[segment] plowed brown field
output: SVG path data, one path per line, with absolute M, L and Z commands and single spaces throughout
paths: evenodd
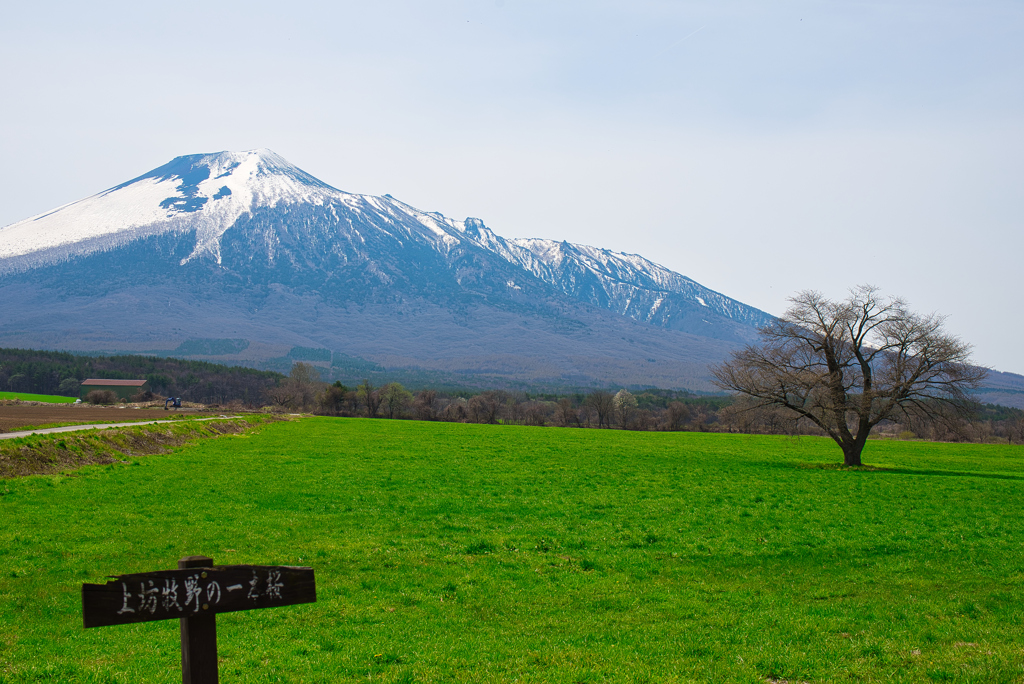
M 64 405 L 54 404 L 52 405 L 0 405 L 0 432 L 12 432 L 26 428 L 57 423 L 97 423 L 141 421 L 170 418 L 175 415 L 197 413 L 189 410 L 167 411 L 160 409 L 142 409 L 107 407 Z

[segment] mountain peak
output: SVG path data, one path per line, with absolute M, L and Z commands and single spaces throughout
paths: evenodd
M 216 240 L 243 215 L 263 206 L 275 206 L 280 203 L 323 202 L 326 196 L 346 195 L 295 166 L 271 150 L 263 148 L 239 152 L 227 151 L 179 156 L 159 167 L 95 195 L 0 229 L 0 261 L 8 260 L 5 270 L 14 270 L 108 249 L 149 235 L 172 231 L 195 230 L 197 237 L 196 254 L 214 249 Z
M 148 179 L 163 181 L 178 179 L 185 191 L 203 181 L 233 178 L 237 182 L 245 182 L 257 177 L 279 176 L 304 185 L 331 190 L 335 189 L 299 168 L 268 148 L 262 148 L 240 152 L 226 151 L 178 156 L 165 164 L 102 193 L 104 195 Z

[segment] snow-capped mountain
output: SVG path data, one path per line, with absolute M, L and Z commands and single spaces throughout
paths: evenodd
M 262 211 L 307 206 L 322 210 L 323 226 L 309 226 L 309 239 L 339 238 L 349 257 L 372 259 L 360 230 L 364 225 L 400 240 L 417 241 L 447 255 L 458 245 L 469 244 L 486 249 L 575 298 L 645 322 L 679 328 L 686 313 L 712 313 L 752 327 L 765 324 L 770 317 L 639 256 L 570 243 L 538 239 L 505 239 L 495 234 L 478 219 L 454 220 L 439 214 L 420 211 L 393 198 L 353 194 L 337 190 L 291 164 L 272 151 L 262 150 L 183 156 L 134 179 L 86 199 L 0 229 L 0 271 L 24 270 L 122 246 L 145 237 L 167 233 L 195 233 L 195 245 L 179 264 L 206 257 L 222 265 L 221 240 L 244 217 L 251 217 Z M 260 247 L 272 263 L 280 243 L 280 237 L 266 232 Z M 323 245 L 337 253 L 339 245 Z
M 623 340 L 647 339 L 665 346 L 668 332 L 687 334 L 681 348 L 702 339 L 699 365 L 750 339 L 769 316 L 639 256 L 551 240 L 502 238 L 477 219 L 457 220 L 415 208 L 393 198 L 347 193 L 329 186 L 268 150 L 184 156 L 104 192 L 0 229 L 0 292 L 13 304 L 0 311 L 0 336 L 36 344 L 35 329 L 53 346 L 55 330 L 64 330 L 64 348 L 86 349 L 85 342 L 125 349 L 124 339 L 211 337 L 215 327 L 228 335 L 322 345 L 329 349 L 421 364 L 451 352 L 452 339 L 464 338 L 474 356 L 522 354 L 522 341 L 480 328 L 472 345 L 467 330 L 500 311 L 506 326 L 533 316 L 564 338 L 568 330 L 613 333 Z M 402 322 L 402 335 L 442 345 L 431 354 L 409 352 L 412 344 L 374 341 L 349 329 L 369 313 Z M 660 353 L 606 349 L 592 340 L 584 351 L 578 338 L 565 348 L 601 355 L 637 354 L 654 364 Z M 146 329 L 115 333 L 128 299 L 151 314 L 136 312 Z M 305 322 L 333 319 L 334 329 L 288 324 L 289 308 Z M 440 316 L 465 329 L 458 335 L 432 327 Z M 165 299 L 169 310 L 157 312 L 154 302 Z M 64 307 L 74 297 L 85 298 L 77 307 Z M 199 309 L 219 308 L 214 320 Z M 121 301 L 122 310 L 109 310 L 112 301 Z M 402 315 L 418 319 L 412 329 Z M 276 305 L 273 325 L 266 318 Z

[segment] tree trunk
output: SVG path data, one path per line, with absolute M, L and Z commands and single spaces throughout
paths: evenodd
M 859 422 L 856 437 L 849 443 L 842 445 L 844 454 L 844 466 L 849 467 L 862 465 L 861 455 L 871 429 L 871 424 L 866 416 L 861 416 Z
M 849 467 L 862 465 L 861 456 L 863 445 L 855 444 L 843 448 L 844 456 L 844 466 Z

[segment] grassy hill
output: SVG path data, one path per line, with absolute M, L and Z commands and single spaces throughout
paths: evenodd
M 311 565 L 317 573 L 318 603 L 218 617 L 222 682 L 420 681 L 1011 682 L 1024 678 L 1024 528 L 1019 524 L 1024 447 L 872 441 L 864 456 L 876 469 L 837 470 L 837 448 L 828 440 L 689 433 L 644 433 L 349 419 L 318 418 L 264 425 L 256 435 L 226 436 L 127 464 L 84 468 L 69 476 L 34 477 L 0 482 L 0 683 L 177 681 L 178 625 L 171 622 L 82 630 L 79 596 L 81 582 L 103 582 L 106 575 L 169 568 L 182 556 L 205 553 L 220 563 Z

